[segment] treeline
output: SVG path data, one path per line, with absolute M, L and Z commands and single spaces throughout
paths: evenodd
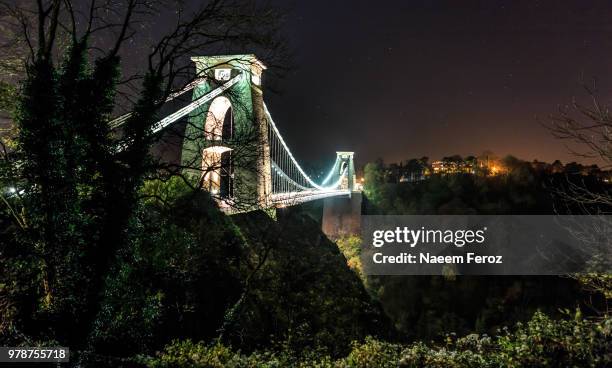
M 509 155 L 501 159 L 488 151 L 478 156 L 471 155 L 464 157 L 457 155 L 446 156 L 439 160 L 432 161 L 429 157 L 414 158 L 397 163 L 390 163 L 386 165 L 381 160 L 368 164 L 370 168 L 374 167 L 383 168 L 384 181 L 392 183 L 420 181 L 433 175 L 464 174 L 470 174 L 484 176 L 504 175 L 521 168 L 527 168 L 539 175 L 558 174 L 589 176 L 604 182 L 610 182 L 612 178 L 612 172 L 602 169 L 597 164 L 586 165 L 575 162 L 564 164 L 559 160 L 549 163 L 536 160 L 529 162 L 521 160 Z
M 592 193 L 606 193 L 610 187 L 606 173 L 595 166 L 582 166 L 574 163 L 563 165 L 557 162 L 549 165 L 523 161 L 509 156 L 495 164 L 500 170 L 494 175 L 483 171 L 482 175 L 461 171 L 445 174 L 431 172 L 421 180 L 414 182 L 398 180 L 397 171 L 399 167 L 407 168 L 398 164 L 385 165 L 381 160 L 364 166 L 364 190 L 369 200 L 366 211 L 371 214 L 552 214 L 561 212 L 568 213 L 580 213 L 586 209 L 591 209 L 593 213 L 609 210 L 604 203 L 582 204 L 570 200 L 573 189 L 577 186 Z

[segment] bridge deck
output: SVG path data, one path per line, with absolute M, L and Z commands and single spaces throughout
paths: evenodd
M 274 206 L 281 207 L 290 206 L 314 200 L 338 196 L 350 196 L 351 191 L 347 189 L 332 189 L 328 190 L 313 190 L 273 194 L 271 197 L 271 202 Z

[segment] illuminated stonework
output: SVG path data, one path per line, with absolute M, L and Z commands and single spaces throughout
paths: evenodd
M 222 183 L 221 179 L 223 174 L 227 175 L 231 175 L 231 172 L 225 167 L 223 167 L 223 154 L 230 154 L 232 149 L 222 146 L 212 146 L 203 150 L 202 158 L 203 188 L 208 190 L 214 195 L 221 194 Z
M 219 85 L 239 77 L 238 81 L 220 95 L 200 106 L 190 114 L 190 121 L 186 129 L 181 161 L 187 176 L 201 182 L 202 186 L 221 201 L 260 204 L 265 203 L 270 193 L 270 160 L 267 148 L 267 127 L 264 113 L 262 92 L 259 86 L 265 66 L 253 55 L 227 55 L 218 56 L 193 57 L 197 75 L 204 80 L 194 88 L 192 100 L 218 89 Z

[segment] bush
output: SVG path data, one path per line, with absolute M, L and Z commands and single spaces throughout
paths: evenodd
M 576 318 L 567 320 L 553 320 L 538 311 L 527 324 L 517 324 L 516 331 L 512 333 L 507 329 L 500 331 L 500 336 L 492 337 L 473 334 L 456 340 L 450 335 L 445 346 L 429 347 L 422 343 L 413 344 L 403 352 L 400 367 L 410 368 L 425 367 L 557 367 L 608 367 L 612 362 L 612 356 L 610 336 L 612 332 L 612 319 L 608 318 L 599 322 L 583 320 L 577 312 Z
M 340 362 L 339 366 L 349 368 L 378 368 L 397 367 L 397 361 L 399 360 L 401 351 L 401 345 L 384 342 L 368 337 L 363 344 L 353 343 L 352 349 L 347 358 Z
M 339 249 L 347 260 L 347 266 L 352 270 L 364 281 L 366 279 L 364 275 L 360 257 L 361 253 L 362 240 L 359 236 L 353 235 L 342 237 L 336 240 L 336 243 Z
M 242 358 L 240 354 L 233 351 L 229 348 L 219 344 L 212 345 L 208 346 L 200 343 L 195 343 L 190 340 L 175 341 L 167 347 L 161 355 L 156 359 L 143 359 L 143 363 L 152 368 L 170 367 L 199 368 L 219 368 L 235 366 L 236 367 L 242 366 L 241 362 Z

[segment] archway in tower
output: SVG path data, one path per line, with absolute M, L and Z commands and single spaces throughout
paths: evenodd
M 211 103 L 204 122 L 204 132 L 207 146 L 203 151 L 202 159 L 203 187 L 215 196 L 223 198 L 231 198 L 234 194 L 234 169 L 232 153 L 232 149 L 225 144 L 234 137 L 234 117 L 231 103 L 228 98 L 221 96 L 214 99 Z
M 342 175 L 341 179 L 340 186 L 339 184 L 340 189 L 344 189 L 348 188 L 348 175 L 346 175 L 345 170 L 349 169 L 348 168 L 348 162 L 344 160 L 341 163 L 339 169 L 340 167 L 339 175 Z

